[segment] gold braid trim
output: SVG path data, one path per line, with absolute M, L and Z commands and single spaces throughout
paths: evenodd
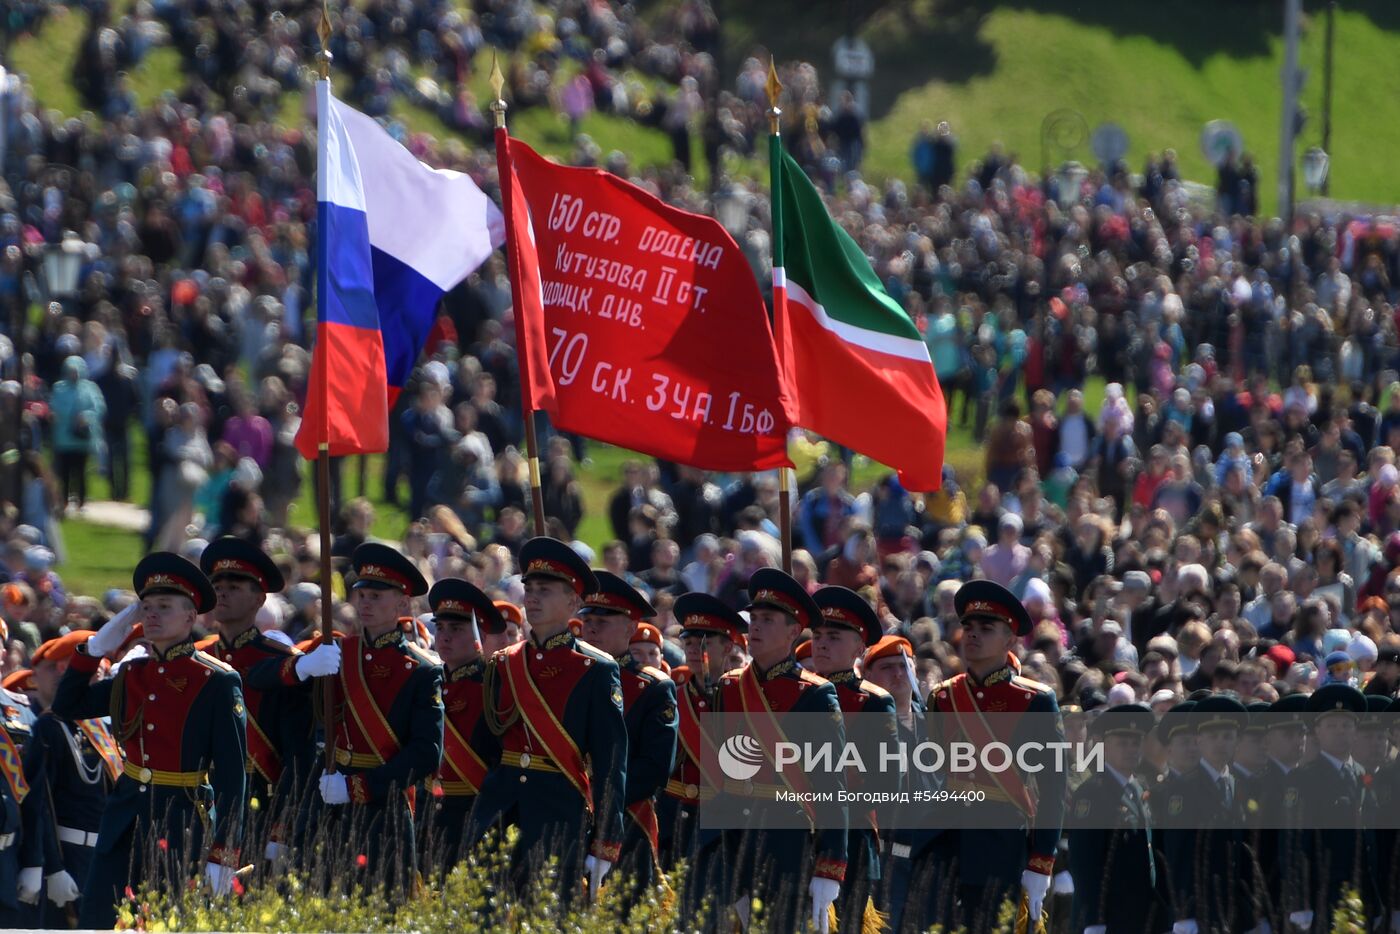
M 497 685 L 498 675 L 496 656 L 493 655 L 487 662 L 483 674 L 483 696 L 484 700 L 482 716 L 490 732 L 496 737 L 500 737 L 520 719 L 519 705 L 513 704 L 507 715 L 503 716 L 498 708 L 499 690 Z
M 143 721 L 144 703 L 139 707 L 130 723 L 124 722 L 123 715 L 125 684 L 127 670 L 124 665 L 118 671 L 112 682 L 109 698 L 109 714 L 115 738 L 122 745 L 136 735 Z

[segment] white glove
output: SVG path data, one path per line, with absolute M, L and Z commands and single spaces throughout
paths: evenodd
M 47 898 L 60 908 L 80 897 L 81 892 L 74 879 L 65 869 L 47 876 L 46 880 Z
M 286 849 L 285 845 L 276 841 L 269 841 L 266 845 L 264 852 L 264 858 L 269 862 L 275 863 L 283 859 L 286 854 Z
M 1198 926 L 1194 919 L 1188 919 L 1183 921 L 1179 921 L 1174 924 L 1172 930 L 1172 934 L 1198 934 Z
M 1107 929 L 1106 925 L 1093 925 L 1085 928 L 1082 934 L 1107 934 Z
M 590 890 L 590 898 L 596 899 L 603 879 L 614 865 L 611 861 L 600 859 L 592 855 L 588 855 L 585 860 L 585 871 L 589 878 Z
M 87 641 L 87 652 L 91 657 L 98 658 L 110 655 L 117 651 L 130 634 L 135 624 L 140 607 L 139 602 L 134 602 L 111 618 L 92 636 Z
M 738 917 L 741 929 L 747 931 L 750 920 L 752 899 L 747 893 L 733 904 L 732 908 Z
M 206 879 L 215 895 L 224 895 L 230 892 L 236 872 L 233 868 L 219 863 L 207 862 L 205 868 Z
M 1068 871 L 1062 871 L 1053 875 L 1052 889 L 1055 895 L 1073 895 L 1075 890 L 1073 879 L 1071 875 Z
M 1051 885 L 1051 876 L 1030 870 L 1024 870 L 1021 879 L 1021 886 L 1027 896 L 1028 912 L 1032 927 L 1042 915 L 1043 903 Z
M 840 885 L 837 881 L 828 878 L 813 876 L 809 884 L 809 890 L 812 900 L 812 922 L 817 931 L 826 934 L 829 930 L 829 909 L 839 895 Z
M 18 884 L 18 901 L 27 904 L 37 904 L 44 879 L 42 867 L 28 867 L 20 870 Z
M 1289 913 L 1288 920 L 1291 925 L 1306 930 L 1311 928 L 1313 923 L 1314 913 L 1310 911 L 1301 911 Z
M 339 672 L 341 663 L 341 648 L 333 643 L 325 643 L 316 647 L 310 652 L 300 657 L 294 665 L 298 678 L 303 681 L 313 677 L 333 675 Z
M 345 774 L 338 773 L 323 774 L 320 779 L 320 792 L 325 804 L 336 805 L 346 804 L 351 801 Z

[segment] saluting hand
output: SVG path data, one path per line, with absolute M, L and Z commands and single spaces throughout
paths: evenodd
M 134 627 L 140 607 L 140 603 L 132 603 L 105 623 L 86 643 L 89 656 L 96 658 L 108 656 L 116 652 L 126 640 Z

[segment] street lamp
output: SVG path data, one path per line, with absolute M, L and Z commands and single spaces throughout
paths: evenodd
M 73 230 L 64 230 L 60 244 L 48 246 L 42 259 L 42 269 L 46 287 L 50 298 L 71 297 L 77 293 L 79 276 L 87 246 Z
M 1319 147 L 1313 145 L 1304 153 L 1302 159 L 1302 166 L 1305 183 L 1312 192 L 1316 193 L 1322 189 L 1327 183 L 1330 159 L 1326 151 Z
M 753 199 L 753 195 L 741 186 L 732 181 L 715 193 L 714 204 L 715 217 L 728 232 L 737 240 L 742 238 L 747 231 L 749 223 L 750 209 Z

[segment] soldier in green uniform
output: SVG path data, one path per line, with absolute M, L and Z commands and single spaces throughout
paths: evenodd
M 1179 934 L 1221 930 L 1248 931 L 1256 925 L 1253 895 L 1254 864 L 1244 836 L 1244 801 L 1231 768 L 1239 735 L 1246 725 L 1247 711 L 1233 695 L 1215 694 L 1198 701 L 1190 715 L 1200 755 L 1198 763 L 1175 782 L 1167 802 L 1168 812 L 1183 817 L 1164 832 L 1163 848 L 1172 873 L 1174 930 Z
M 141 601 L 137 610 L 118 614 L 78 648 L 59 684 L 52 709 L 58 716 L 75 720 L 111 715 L 113 732 L 124 750 L 124 772 L 106 803 L 98 833 L 95 858 L 84 889 L 78 927 L 111 929 L 116 921 L 116 906 L 126 888 L 138 889 L 144 884 L 183 884 L 192 862 L 203 862 L 203 876 L 216 894 L 229 892 L 236 869 L 246 782 L 246 721 L 240 678 L 229 666 L 195 648 L 192 633 L 197 615 L 213 610 L 216 600 L 211 584 L 197 566 L 173 553 L 152 553 L 137 564 L 132 581 Z M 147 656 L 125 662 L 114 679 L 90 683 L 104 656 L 120 651 L 140 615 Z
M 598 590 L 595 574 L 566 543 L 538 536 L 523 544 L 519 558 L 525 585 L 525 608 L 530 630 L 529 638 L 491 656 L 485 675 L 482 718 L 475 741 L 490 767 L 462 836 L 470 847 L 494 828 L 516 825 L 520 833 L 512 857 L 512 882 L 520 891 L 529 888 L 550 856 L 558 859 L 558 896 L 567 900 L 578 896 L 583 872 L 593 893 L 619 858 L 623 836 L 628 746 L 619 668 L 615 659 L 576 637 L 569 625 L 585 596 Z
M 200 566 L 212 584 L 217 600 L 211 615 L 219 634 L 198 644 L 202 650 L 233 668 L 243 680 L 247 719 L 249 844 L 262 845 L 265 858 L 273 861 L 283 855 L 295 817 L 291 810 L 301 799 L 314 766 L 313 723 L 308 681 L 285 687 L 277 676 L 279 666 L 298 651 L 284 643 L 265 636 L 254 623 L 267 595 L 282 591 L 285 582 L 276 564 L 259 549 L 235 537 L 216 538 L 201 554 Z M 253 673 L 261 667 L 261 677 Z
M 1256 851 L 1270 922 L 1275 930 L 1286 931 L 1285 893 L 1303 882 L 1300 878 L 1288 878 L 1285 872 L 1297 869 L 1302 863 L 1296 855 L 1301 844 L 1301 831 L 1288 828 L 1287 813 L 1298 806 L 1300 796 L 1297 780 L 1307 741 L 1306 711 L 1309 695 L 1297 693 L 1285 696 L 1270 704 L 1268 712 L 1259 716 L 1266 718 L 1264 745 L 1266 758 L 1256 783 L 1263 790 Z
M 1136 773 L 1141 761 L 1144 740 L 1154 727 L 1151 709 L 1135 702 L 1110 708 L 1090 723 L 1090 739 L 1104 743 L 1104 770 L 1091 773 L 1074 793 L 1067 824 L 1069 861 L 1075 889 L 1069 930 L 1086 934 L 1130 934 L 1160 930 L 1150 810 Z
M 897 786 L 898 776 L 891 770 L 877 769 L 882 749 L 895 750 L 899 740 L 894 700 L 886 690 L 856 675 L 855 668 L 868 647 L 879 641 L 883 630 L 872 606 L 848 587 L 829 586 L 818 589 L 813 597 L 822 614 L 812 628 L 811 668 L 834 685 L 843 714 L 862 715 L 850 722 L 860 724 L 857 732 L 848 731 L 868 768 L 865 774 L 850 772 L 846 777 L 848 792 L 890 792 Z M 853 809 L 849 834 L 846 879 L 836 906 L 842 932 L 861 932 L 867 913 L 867 904 L 882 879 L 878 848 L 878 824 L 874 806 L 864 806 Z M 896 780 L 885 783 L 878 781 L 885 776 Z
M 628 742 L 624 800 L 628 817 L 620 850 L 618 871 L 631 887 L 624 902 L 629 902 L 660 879 L 658 822 L 655 799 L 668 781 L 676 755 L 678 718 L 674 683 L 663 671 L 637 663 L 630 651 L 631 637 L 640 623 L 656 615 L 650 603 L 624 580 L 605 570 L 593 571 L 599 588 L 585 597 L 580 613 L 583 640 L 613 657 L 619 666 Z
M 1360 894 L 1369 918 L 1379 913 L 1381 903 L 1375 877 L 1376 863 L 1375 837 L 1376 801 L 1360 765 L 1352 757 L 1358 718 L 1368 710 L 1366 696 L 1348 684 L 1336 682 L 1325 685 L 1309 696 L 1308 711 L 1312 716 L 1318 756 L 1297 769 L 1298 802 L 1285 819 L 1302 833 L 1296 857 L 1301 865 L 1289 875 L 1301 883 L 1285 889 L 1284 913 L 1295 929 L 1330 933 L 1333 913 L 1347 887 Z

